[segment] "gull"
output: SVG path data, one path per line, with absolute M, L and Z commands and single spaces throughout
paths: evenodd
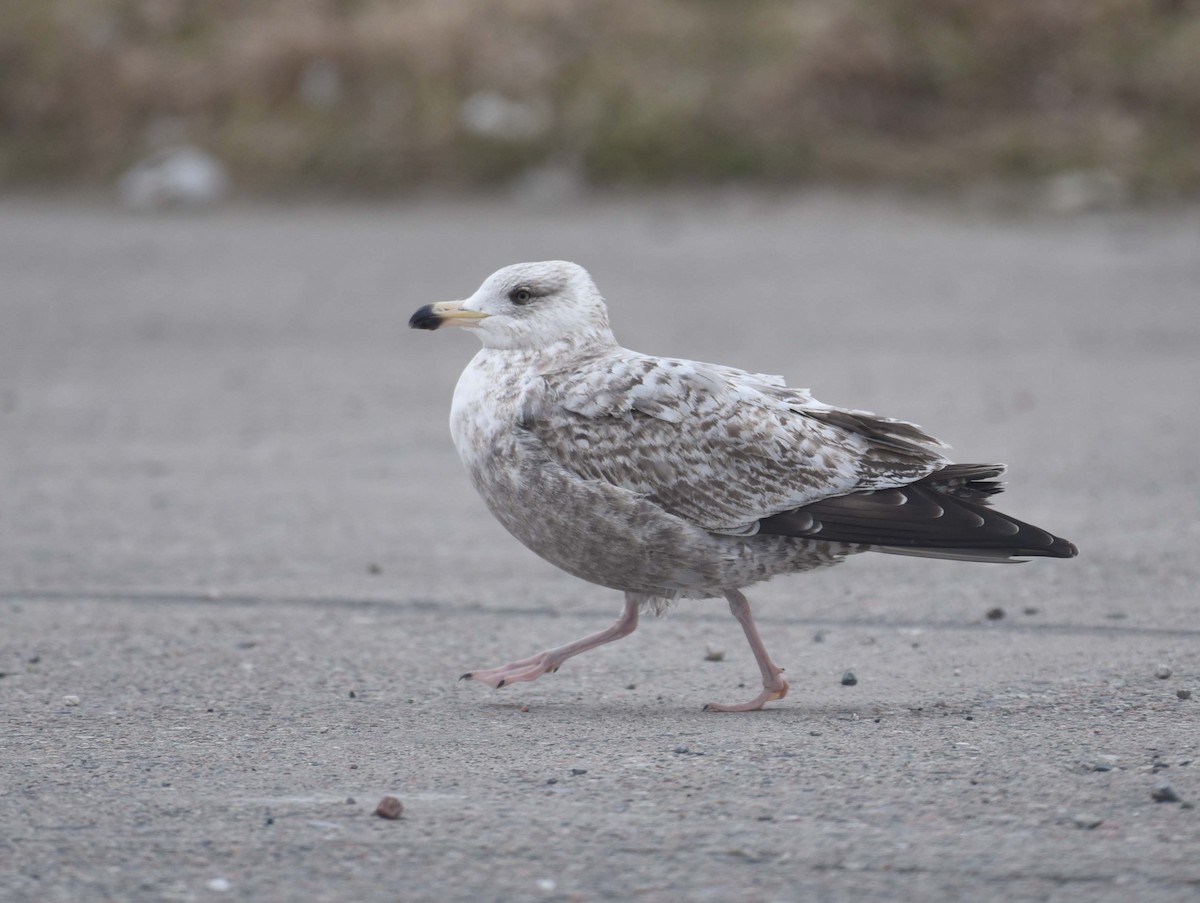
M 625 593 L 624 611 L 611 627 L 581 640 L 503 665 L 462 675 L 497 689 L 556 671 L 569 658 L 632 633 L 643 611 L 660 614 L 680 598 L 725 598 L 745 634 L 761 672 L 763 691 L 746 703 L 705 705 L 712 712 L 752 711 L 786 695 L 790 687 L 765 647 L 742 589 L 771 577 L 837 564 L 854 553 L 873 552 L 988 562 L 1076 556 L 1074 544 L 988 507 L 1005 467 L 998 464 L 954 464 L 943 455 L 947 446 L 912 423 L 820 403 L 805 389 L 788 387 L 782 378 L 713 364 L 644 355 L 620 346 L 612 333 L 605 302 L 585 268 L 567 261 L 514 264 L 495 272 L 467 299 L 422 306 L 409 320 L 412 328 L 464 327 L 478 336 L 483 346 L 460 375 L 451 403 L 450 432 L 468 475 L 495 518 L 526 547 L 573 576 Z

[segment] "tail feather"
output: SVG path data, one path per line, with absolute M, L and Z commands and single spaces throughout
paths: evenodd
M 1074 557 L 1078 553 L 1075 545 L 1040 528 L 1011 517 L 989 507 L 989 497 L 1003 490 L 1003 484 L 992 480 L 1004 472 L 1003 465 L 949 465 L 933 474 L 906 486 L 890 489 L 858 492 L 821 501 L 761 520 L 759 532 L 867 545 L 879 551 L 895 554 L 988 561 L 1018 560 L 1025 557 Z

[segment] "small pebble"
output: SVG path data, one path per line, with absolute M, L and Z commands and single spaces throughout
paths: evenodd
M 1181 688 L 1176 690 L 1176 694 L 1177 698 L 1181 700 L 1185 700 L 1190 699 L 1192 695 L 1192 691 L 1189 689 Z
M 820 643 L 824 641 L 826 636 L 826 631 L 822 630 L 817 630 L 813 635 L 813 642 Z
M 367 567 L 367 572 L 372 575 L 379 575 L 382 573 L 382 569 L 380 565 L 376 563 L 369 563 Z
M 718 646 L 711 644 L 706 644 L 704 659 L 706 661 L 716 662 L 723 661 L 725 657 L 725 650 Z
M 1023 608 L 1023 614 L 1030 616 L 1036 615 L 1040 613 L 1040 608 L 1030 606 Z
M 999 620 L 1005 618 L 1005 612 L 1003 608 L 999 607 L 995 607 L 986 612 L 986 618 L 989 620 Z
M 581 768 L 572 768 L 570 773 L 574 776 L 582 775 L 587 773 L 587 769 Z
M 1091 830 L 1099 826 L 1103 822 L 1102 818 L 1093 814 L 1081 813 L 1073 816 L 1072 821 L 1079 828 L 1087 830 Z
M 374 813 L 375 815 L 385 819 L 394 820 L 400 818 L 403 811 L 403 805 L 399 799 L 391 795 L 387 795 L 381 799 Z
M 229 891 L 232 886 L 230 881 L 223 877 L 218 877 L 210 880 L 206 883 L 206 887 L 211 891 L 221 893 Z
M 1099 755 L 1089 768 L 1095 772 L 1105 772 L 1110 771 L 1117 767 L 1119 761 L 1119 757 L 1112 755 Z
M 80 706 L 80 698 L 76 695 L 66 695 L 62 697 L 62 703 L 66 706 Z
M 550 778 L 545 782 L 549 785 L 554 785 L 558 783 L 558 779 L 556 778 Z
M 1159 679 L 1165 680 L 1171 677 L 1173 672 L 1170 667 L 1164 664 L 1159 664 L 1155 670 L 1155 676 Z
M 679 745 L 674 748 L 674 754 L 688 754 L 689 750 L 688 746 L 684 745 Z
M 628 690 L 636 690 L 636 686 L 635 682 L 630 684 L 626 685 L 625 689 Z
M 855 674 L 851 671 L 845 671 L 841 678 L 841 684 L 844 686 L 853 686 L 857 684 L 858 680 Z
M 348 694 L 349 698 L 353 699 L 357 698 L 357 694 L 354 690 L 350 690 Z
M 1167 783 L 1159 783 L 1154 786 L 1151 794 L 1154 801 L 1162 803 L 1165 802 L 1181 802 L 1181 799 L 1171 785 Z

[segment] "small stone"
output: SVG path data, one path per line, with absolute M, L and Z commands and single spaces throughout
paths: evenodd
M 1040 613 L 1040 609 L 1032 606 L 1028 606 L 1023 609 L 1023 614 L 1030 616 L 1036 615 Z
M 1176 694 L 1177 698 L 1181 700 L 1185 700 L 1190 699 L 1192 695 L 1192 690 L 1184 688 L 1176 689 Z
M 392 820 L 399 819 L 403 811 L 403 805 L 401 801 L 394 796 L 388 795 L 383 797 L 375 809 L 374 814 L 382 818 Z
M 356 691 L 352 690 L 350 690 L 348 694 L 349 698 L 352 699 L 358 698 L 357 697 Z
M 679 745 L 674 748 L 674 753 L 680 755 L 689 754 L 689 747 L 685 745 Z
M 382 574 L 382 569 L 380 565 L 376 563 L 372 562 L 367 565 L 367 570 L 368 574 L 374 575 L 378 575 Z
M 210 880 L 206 883 L 206 887 L 211 891 L 221 893 L 227 892 L 231 889 L 232 885 L 230 881 L 223 877 L 218 877 Z
M 1114 755 L 1109 755 L 1098 755 L 1092 764 L 1089 769 L 1095 772 L 1105 772 L 1110 771 L 1117 767 L 1119 762 L 1119 757 Z
M 826 630 L 819 630 L 814 633 L 812 638 L 814 643 L 819 643 L 824 642 L 826 635 Z
M 995 607 L 986 612 L 986 618 L 989 620 L 999 620 L 1005 618 L 1005 612 L 1003 608 L 999 607 Z
M 551 778 L 546 781 L 547 785 L 554 785 L 558 783 L 558 779 L 556 778 Z
M 1181 802 L 1181 799 L 1173 788 L 1169 783 L 1159 783 L 1154 786 L 1151 793 L 1153 799 L 1157 802 Z
M 843 674 L 841 678 L 841 684 L 844 686 L 853 686 L 857 684 L 858 680 L 855 674 L 851 671 L 847 670 Z
M 704 661 L 719 662 L 724 660 L 725 656 L 725 651 L 722 647 L 711 644 L 706 644 L 705 650 Z
M 1072 822 L 1081 829 L 1090 830 L 1094 829 L 1104 822 L 1100 816 L 1088 813 L 1081 813 L 1072 816 Z
M 587 769 L 581 768 L 572 768 L 570 772 L 572 776 L 577 776 L 582 775 L 587 773 Z
M 628 690 L 636 690 L 636 686 L 635 682 L 630 684 L 626 685 L 625 689 Z
M 66 695 L 62 697 L 62 703 L 66 706 L 80 706 L 80 697 L 76 695 Z
M 351 805 L 356 805 L 356 800 L 352 797 L 347 797 L 344 804 Z
M 1155 670 L 1155 674 L 1156 678 L 1164 680 L 1170 678 L 1173 672 L 1170 667 L 1164 664 L 1159 664 Z

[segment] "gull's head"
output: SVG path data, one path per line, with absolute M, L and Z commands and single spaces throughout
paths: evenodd
M 564 260 L 511 265 L 491 274 L 471 297 L 458 301 L 444 302 L 423 306 L 411 317 L 409 325 L 414 328 L 434 330 L 444 325 L 465 326 L 477 333 L 486 348 L 542 348 L 561 341 L 576 346 L 613 341 L 604 302 L 589 274 L 579 265 Z

